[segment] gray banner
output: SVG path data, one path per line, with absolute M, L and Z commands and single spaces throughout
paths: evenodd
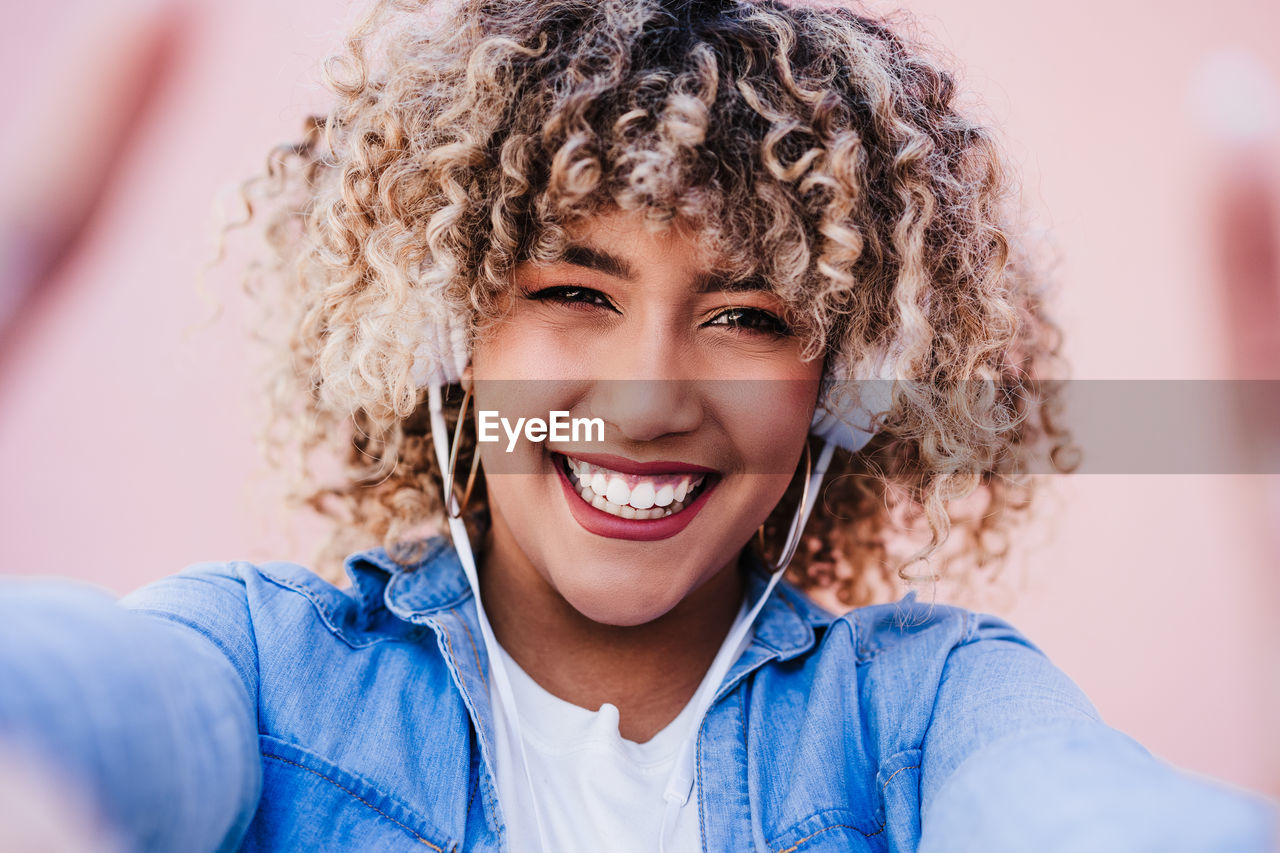
M 1060 474 L 1048 457 L 1052 444 L 1042 433 L 1041 400 L 1051 400 L 1049 412 L 1054 427 L 1069 430 L 1070 447 L 1058 454 L 1081 474 L 1280 474 L 1280 380 L 1050 380 L 1033 387 L 1007 388 L 986 381 L 933 388 L 921 382 L 865 380 L 848 384 L 815 431 L 858 453 L 883 452 L 882 441 L 900 432 L 901 413 L 919 405 L 948 405 L 942 412 L 948 419 L 966 416 L 958 401 L 967 401 L 974 423 L 947 434 L 939 446 L 946 453 L 966 442 L 1001 449 L 1008 441 L 1007 423 L 1019 424 L 1022 447 L 999 464 L 1003 473 Z M 468 436 L 480 426 L 482 461 L 490 473 L 544 473 L 545 453 L 605 453 L 639 462 L 676 461 L 727 471 L 781 473 L 793 470 L 800 447 L 794 440 L 819 392 L 815 383 L 785 380 L 689 380 L 478 380 L 468 415 Z M 871 439 L 887 416 L 889 432 Z M 454 387 L 447 398 L 456 406 L 462 392 Z M 888 412 L 891 391 L 896 391 L 899 407 Z

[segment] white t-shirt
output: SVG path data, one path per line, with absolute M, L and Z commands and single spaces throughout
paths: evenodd
M 613 853 L 656 853 L 666 805 L 663 795 L 683 741 L 697 723 L 692 699 L 673 721 L 644 744 L 624 739 L 618 731 L 619 710 L 611 703 L 604 703 L 597 712 L 562 700 L 538 685 L 499 645 L 499 651 L 511 681 L 538 809 L 550 853 L 609 850 Z M 528 784 L 515 762 L 507 728 L 497 720 L 497 782 L 513 853 L 537 849 L 538 830 L 534 815 L 525 808 L 512 808 L 513 803 L 528 803 Z M 687 804 L 679 810 L 666 853 L 694 853 L 702 850 L 698 810 L 698 793 L 696 787 Z M 497 716 L 503 713 L 500 698 L 490 679 L 491 700 Z M 738 625 L 748 614 L 745 600 L 734 623 Z

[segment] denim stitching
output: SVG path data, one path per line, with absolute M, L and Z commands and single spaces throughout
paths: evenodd
M 444 633 L 446 642 L 446 646 L 451 661 L 456 660 L 456 657 L 452 649 L 451 634 L 447 626 L 438 620 L 434 621 Z M 497 811 L 496 790 L 490 798 L 490 793 L 486 788 L 486 799 L 490 801 L 490 805 L 489 809 L 490 813 L 496 815 Z M 483 729 L 477 728 L 477 735 L 481 742 L 482 746 L 485 742 Z M 466 692 L 465 684 L 460 686 L 465 696 Z
M 874 833 L 866 833 L 859 829 L 855 826 L 843 824 L 835 824 L 818 830 L 805 837 L 800 839 L 793 845 L 787 848 L 777 851 L 777 853 L 794 853 L 798 848 L 818 835 L 836 828 L 848 828 L 853 829 L 867 838 L 874 837 L 884 831 L 885 827 L 883 826 Z
M 745 780 L 744 791 L 747 810 L 747 823 L 751 825 L 750 811 L 751 813 L 749 770 L 750 760 L 746 742 L 747 716 L 745 689 L 739 689 L 735 691 L 738 702 L 738 719 L 739 731 L 735 733 L 734 744 L 741 756 L 741 775 L 737 776 L 737 780 Z
M 474 804 L 476 793 L 481 786 L 481 773 L 480 762 L 477 762 L 476 773 L 476 784 L 472 789 L 464 819 L 464 825 L 469 822 L 470 813 Z M 474 649 L 474 640 L 471 641 Z M 464 628 L 466 628 L 465 622 L 463 622 Z M 470 638 L 470 632 L 468 628 L 468 634 Z M 477 662 L 478 660 L 478 651 L 477 653 Z
M 324 774 L 314 769 L 277 755 L 269 753 L 263 753 L 264 757 L 274 759 L 294 766 L 314 774 L 348 794 L 396 825 L 413 835 L 418 841 L 441 853 L 443 853 L 443 849 L 432 843 L 404 824 L 384 812 L 335 780 Z
M 354 639 L 338 626 L 338 621 L 325 602 L 317 596 L 311 590 L 282 577 L 272 574 L 259 567 L 258 571 L 264 577 L 280 586 L 291 590 L 308 599 L 319 612 L 323 621 L 331 633 L 353 648 L 362 648 L 393 638 L 387 637 L 378 637 L 366 638 L 362 641 Z
M 490 688 L 486 678 L 484 668 L 480 660 L 476 643 L 473 635 L 465 621 L 457 612 L 456 607 L 448 611 L 455 616 L 464 629 L 472 646 L 476 661 L 478 670 L 487 691 Z
M 886 789 L 888 785 L 896 775 L 904 770 L 913 769 L 919 769 L 919 765 L 911 765 L 909 766 L 905 766 L 900 768 L 889 777 L 882 786 L 882 792 Z
M 476 792 L 480 786 L 480 777 L 479 768 L 477 767 L 476 785 L 472 790 L 467 809 L 464 818 L 464 827 L 469 821 L 469 817 L 474 801 Z
M 310 590 L 288 579 L 268 573 L 260 568 L 260 573 L 279 584 L 295 591 L 307 598 L 314 604 L 330 627 L 337 631 L 336 620 L 332 612 L 324 601 L 320 599 Z
M 791 846 L 775 852 L 777 853 L 794 853 L 798 848 L 818 835 L 836 828 L 850 828 L 867 838 L 874 837 L 884 832 L 887 827 L 887 821 L 874 832 L 868 833 L 855 826 L 846 824 L 836 824 L 824 827 L 800 839 Z M 882 784 L 882 792 L 886 789 L 889 783 L 900 773 L 905 770 L 919 769 L 920 765 L 910 765 L 899 768 Z
M 701 846 L 703 851 L 708 850 L 706 836 L 704 801 L 705 797 L 705 788 L 703 782 L 703 776 L 701 756 L 702 752 L 701 748 L 702 736 L 710 711 L 709 710 L 700 723 L 695 744 L 696 772 L 695 776 L 698 788 L 699 820 Z

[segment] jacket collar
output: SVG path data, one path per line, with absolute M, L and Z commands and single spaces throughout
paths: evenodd
M 350 555 L 344 564 L 365 619 L 372 625 L 381 612 L 408 622 L 431 623 L 479 736 L 483 765 L 485 812 L 491 830 L 501 836 L 500 811 L 492 772 L 496 734 L 488 680 L 488 653 L 479 642 L 480 627 L 471 589 L 452 543 L 441 536 L 425 542 L 421 557 L 411 565 L 398 564 L 380 547 Z M 751 641 L 721 682 L 713 701 L 718 703 L 734 686 L 770 660 L 786 660 L 803 654 L 815 646 L 816 628 L 829 624 L 835 618 L 784 581 L 779 581 L 757 617 Z M 754 556 L 748 568 L 747 586 L 751 605 L 758 600 L 769 580 L 767 572 Z M 474 647 L 474 654 L 455 654 L 454 647 L 465 635 Z
M 398 563 L 381 547 L 352 554 L 345 562 L 345 569 L 353 584 L 353 588 L 367 614 L 384 607 L 400 619 L 415 621 L 455 607 L 473 595 L 452 542 L 439 535 L 427 541 L 417 561 L 406 565 Z M 757 649 L 766 658 L 787 659 L 803 653 L 815 643 L 815 629 L 829 624 L 836 618 L 782 579 L 777 585 L 757 618 L 754 637 L 740 664 L 753 657 L 750 650 Z M 749 603 L 754 604 L 766 587 L 770 575 L 755 554 L 748 550 L 751 555 L 747 577 Z
M 472 593 L 451 541 L 438 536 L 426 541 L 422 554 L 416 561 L 404 564 L 396 562 L 381 546 L 347 556 L 344 567 L 364 610 L 370 612 L 384 607 L 400 618 L 407 619 L 412 615 L 429 615 L 455 606 Z

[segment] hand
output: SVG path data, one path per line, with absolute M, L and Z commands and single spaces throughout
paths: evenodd
M 31 853 L 123 853 L 125 848 L 101 820 L 91 817 L 97 810 L 74 785 L 62 778 L 48 763 L 20 750 L 0 744 L 0 851 L 27 851 Z

